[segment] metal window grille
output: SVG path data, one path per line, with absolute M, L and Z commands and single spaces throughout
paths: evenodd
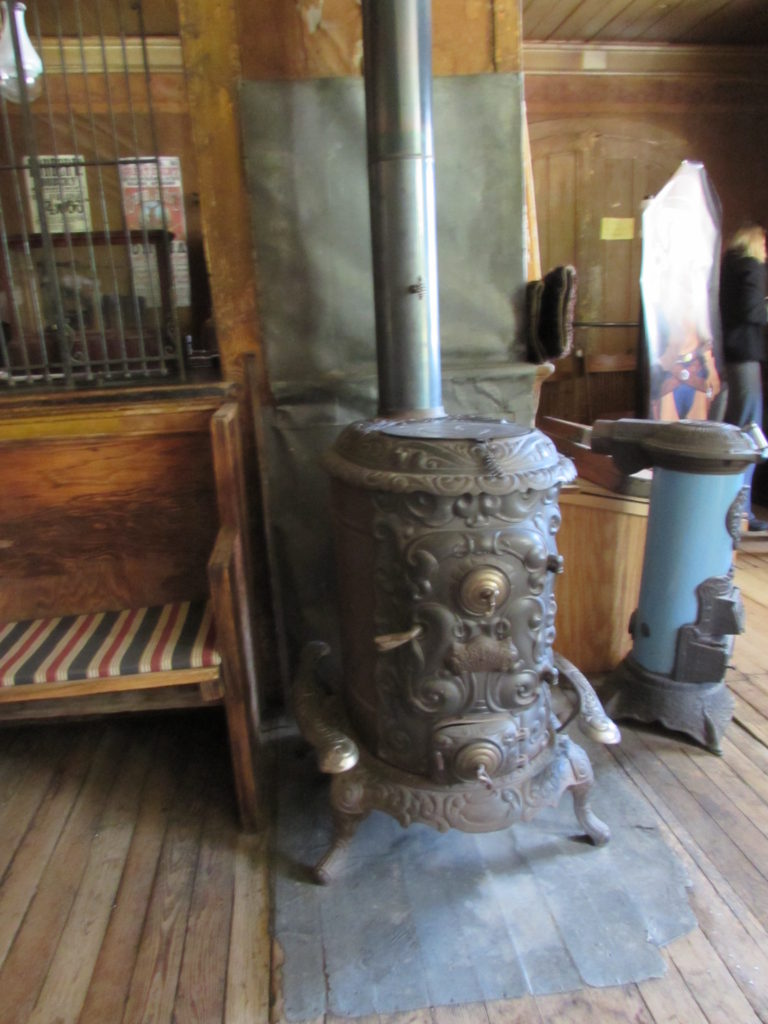
M 183 203 L 181 191 L 168 184 L 167 167 L 159 152 L 144 18 L 141 4 L 124 0 L 30 0 L 25 15 L 29 43 L 43 59 L 43 74 L 36 80 L 24 70 L 25 28 L 13 11 L 21 5 L 8 0 L 3 6 L 6 45 L 0 44 L 0 390 L 30 385 L 46 387 L 102 386 L 160 378 L 183 379 L 184 371 L 176 298 L 173 203 Z M 2 68 L 2 53 L 11 55 L 11 68 Z

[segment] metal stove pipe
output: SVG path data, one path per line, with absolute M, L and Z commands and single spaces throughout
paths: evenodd
M 421 419 L 443 416 L 441 385 L 432 105 L 431 49 L 431 0 L 362 0 L 367 137 L 379 393 L 379 416 L 390 419 Z

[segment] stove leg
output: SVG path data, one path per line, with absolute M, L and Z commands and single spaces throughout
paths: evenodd
M 589 801 L 589 795 L 592 788 L 592 782 L 577 784 L 572 790 L 575 814 L 579 823 L 595 846 L 601 846 L 607 844 L 610 839 L 610 829 L 592 810 Z
M 576 818 L 595 846 L 605 845 L 610 839 L 610 829 L 593 811 L 590 804 L 590 797 L 594 782 L 594 774 L 588 757 L 584 750 L 575 744 L 568 737 L 564 737 L 566 744 L 567 757 L 575 780 L 570 787 Z
M 319 884 L 326 885 L 335 879 L 343 867 L 346 860 L 349 845 L 360 824 L 365 818 L 367 814 L 351 814 L 339 811 L 333 811 L 334 835 L 331 847 L 314 867 L 312 872 L 314 880 Z

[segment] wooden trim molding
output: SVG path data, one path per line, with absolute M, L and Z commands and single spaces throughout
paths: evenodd
M 493 6 L 493 50 L 494 70 L 500 72 L 524 71 L 528 74 L 545 75 L 571 74 L 652 75 L 704 74 L 709 76 L 750 77 L 768 75 L 768 48 L 755 48 L 641 44 L 592 44 L 573 42 L 523 42 L 520 11 L 512 0 L 496 0 Z M 144 58 L 141 40 L 131 37 L 122 40 L 116 37 L 105 37 L 104 48 L 96 37 L 85 37 L 82 51 L 78 40 L 64 40 L 62 46 L 52 39 L 43 39 L 41 53 L 46 73 L 81 73 L 84 65 L 87 72 L 101 75 L 105 70 L 116 73 L 144 73 Z M 183 45 L 180 37 L 149 37 L 146 41 L 147 60 L 152 73 L 183 74 L 185 70 Z
M 210 417 L 226 399 L 234 395 L 233 384 L 219 383 L 204 386 L 170 387 L 164 390 L 138 388 L 107 392 L 72 392 L 30 396 L 4 395 L 0 408 L 0 443 L 60 440 L 64 444 L 79 437 L 105 438 L 144 435 L 208 433 Z
M 751 80 L 768 77 L 768 48 L 756 48 L 641 44 L 591 44 L 558 42 L 554 43 L 523 43 L 523 70 L 526 75 L 573 75 L 700 76 Z
M 106 37 L 102 40 L 94 35 L 83 38 L 82 47 L 79 39 L 65 38 L 61 40 L 46 37 L 42 40 L 41 57 L 46 74 L 81 74 L 84 68 L 87 73 L 103 74 L 105 70 L 111 73 L 144 73 L 144 52 L 145 48 L 150 71 L 154 73 L 183 73 L 184 68 L 181 42 L 177 37 L 169 36 L 147 37 L 144 46 L 138 37 Z

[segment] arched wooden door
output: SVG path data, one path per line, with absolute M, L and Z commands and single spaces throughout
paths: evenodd
M 601 416 L 632 413 L 636 408 L 638 327 L 609 327 L 605 324 L 636 324 L 640 313 L 641 213 L 643 199 L 659 190 L 687 156 L 685 140 L 643 123 L 589 119 L 589 124 L 568 119 L 533 123 L 529 127 L 542 272 L 568 262 L 577 268 L 578 296 L 575 317 L 578 326 L 575 332 L 574 354 L 559 362 L 556 372 L 543 388 L 540 405 L 541 413 L 588 423 Z

